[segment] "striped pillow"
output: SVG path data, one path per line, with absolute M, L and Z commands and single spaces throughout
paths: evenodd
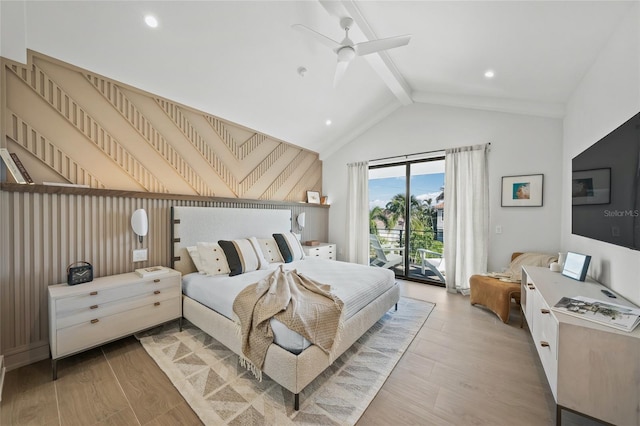
M 223 240 L 217 241 L 224 252 L 229 266 L 229 276 L 233 276 L 261 269 L 266 269 L 268 264 L 263 256 L 256 238 L 253 237 L 245 239 L 238 239 L 229 241 Z
M 304 259 L 304 252 L 300 242 L 295 234 L 291 232 L 287 232 L 289 233 L 273 234 L 273 236 L 278 246 L 281 255 L 285 263 L 289 263 L 295 260 Z

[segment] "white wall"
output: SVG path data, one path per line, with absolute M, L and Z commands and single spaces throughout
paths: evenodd
M 323 161 L 323 188 L 331 203 L 329 219 L 329 240 L 338 244 L 339 259 L 344 259 L 345 233 L 347 164 L 352 162 L 491 142 L 491 150 L 489 154 L 491 226 L 488 269 L 494 271 L 507 266 L 513 251 L 531 251 L 558 252 L 560 245 L 560 210 L 562 151 L 562 123 L 560 119 L 556 119 L 424 104 L 412 104 L 398 110 L 347 145 Z M 500 193 L 502 176 L 544 173 L 543 207 L 500 207 Z M 502 226 L 503 234 L 495 234 L 496 225 Z
M 568 104 L 564 124 L 562 207 L 561 247 L 563 251 L 569 250 L 591 255 L 592 259 L 588 275 L 610 287 L 635 303 L 640 305 L 640 252 L 606 243 L 571 234 L 570 206 L 571 159 L 640 111 L 640 24 L 640 6 L 636 3 L 601 52 L 597 59 L 574 92 Z
M 0 1 L 0 56 L 20 62 L 26 63 L 27 59 L 26 52 L 26 43 L 25 0 L 19 0 L 17 1 Z

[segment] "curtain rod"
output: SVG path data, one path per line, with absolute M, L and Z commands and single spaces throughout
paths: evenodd
M 444 153 L 446 149 L 441 149 L 437 150 L 434 150 L 428 151 L 409 154 L 397 156 L 386 157 L 368 160 L 371 162 L 387 160 L 394 159 L 403 159 L 401 158 L 407 159 L 412 156 L 415 156 L 427 154 L 442 152 Z M 489 142 L 485 145 L 489 146 L 492 144 Z

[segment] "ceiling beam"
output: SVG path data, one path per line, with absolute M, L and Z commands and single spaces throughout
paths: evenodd
M 402 105 L 408 105 L 413 103 L 412 96 L 412 90 L 386 52 L 384 51 L 363 56 Z M 335 1 L 321 1 L 320 3 L 330 15 L 340 18 L 347 16 L 352 18 L 356 27 L 351 29 L 351 34 L 355 33 L 359 35 L 367 41 L 376 40 L 378 38 L 358 8 L 355 1 L 351 0 Z

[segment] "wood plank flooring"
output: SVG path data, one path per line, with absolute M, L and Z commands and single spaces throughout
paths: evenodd
M 447 293 L 444 288 L 409 282 L 401 282 L 401 293 L 405 296 L 437 303 L 435 309 L 376 397 L 358 422 L 358 426 L 379 425 L 553 425 L 555 421 L 555 405 L 539 360 L 527 329 L 520 329 L 520 315 L 515 307 L 508 325 L 503 324 L 493 313 L 480 307 L 470 306 L 468 297 Z M 58 365 L 58 381 L 51 381 L 50 361 L 42 361 L 7 373 L 0 408 L 0 425 L 200 425 L 199 419 L 135 338 L 130 337 L 60 361 Z M 580 426 L 600 424 L 568 412 L 563 412 L 563 426 Z

